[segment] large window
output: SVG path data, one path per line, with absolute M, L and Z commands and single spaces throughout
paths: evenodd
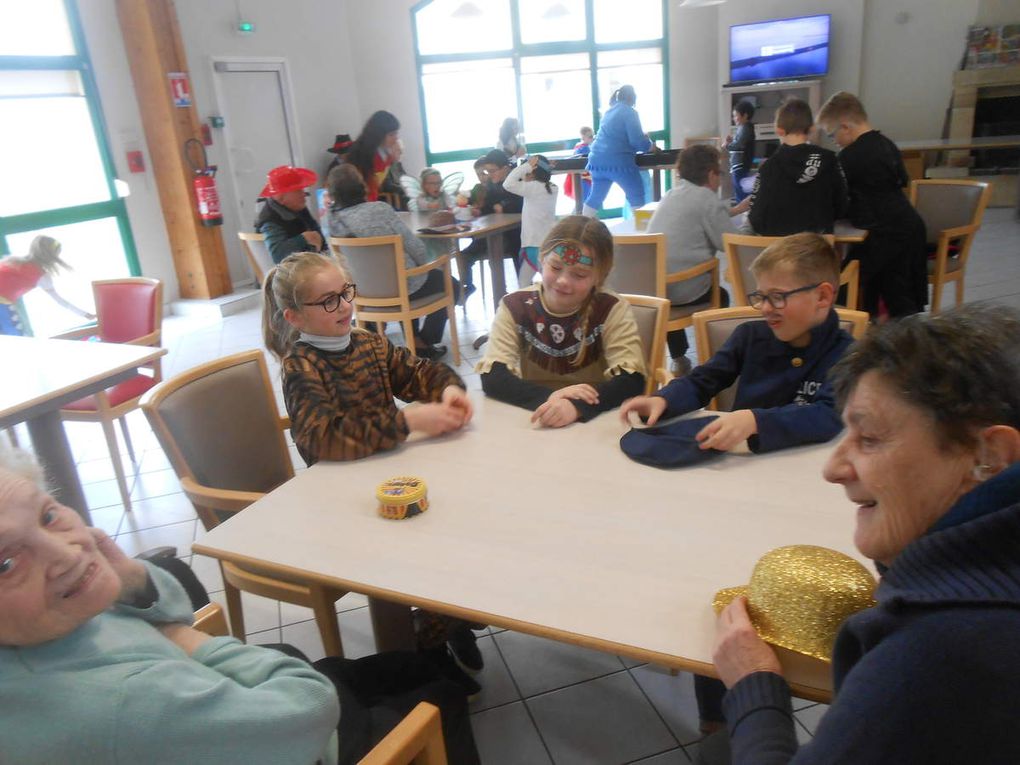
M 582 124 L 597 128 L 612 92 L 625 83 L 635 86 L 643 126 L 655 140 L 668 142 L 668 55 L 663 33 L 666 5 L 660 0 L 425 0 L 412 9 L 425 132 L 426 160 L 444 170 L 471 168 L 471 162 L 496 144 L 500 125 L 506 117 L 518 117 L 530 152 L 554 152 L 573 148 Z
M 0 141 L 0 166 L 5 180 L 0 185 L 0 255 L 25 255 L 33 238 L 40 233 L 52 236 L 62 243 L 62 257 L 74 270 L 61 273 L 53 281 L 59 294 L 85 310 L 91 309 L 91 280 L 139 273 L 123 198 L 126 186 L 114 178 L 113 166 L 103 129 L 97 94 L 80 26 L 72 0 L 35 0 L 31 3 L 0 3 L 0 123 L 4 140 Z M 83 322 L 80 316 L 61 307 L 40 289 L 26 294 L 23 305 L 31 331 L 38 336 L 51 334 Z

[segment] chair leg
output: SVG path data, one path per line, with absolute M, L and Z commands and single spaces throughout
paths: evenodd
M 964 301 L 964 281 L 962 273 L 960 277 L 956 281 L 956 305 L 958 306 L 963 305 Z
M 126 448 L 130 458 L 132 465 L 137 465 L 137 463 L 129 433 L 125 415 L 125 417 L 118 418 L 123 436 Z
M 102 419 L 101 423 L 108 447 L 108 450 L 112 461 L 120 493 L 125 510 L 130 512 L 131 504 L 129 490 L 119 451 L 116 432 L 112 420 Z
M 943 290 L 944 284 L 941 280 L 937 279 L 933 281 L 933 288 L 930 312 L 933 315 L 939 313 L 941 302 L 941 294 Z
M 337 593 L 321 587 L 311 586 L 310 593 L 313 611 L 323 644 L 326 656 L 344 657 L 341 635 L 339 629 L 336 608 Z
M 456 322 L 456 305 L 451 301 L 450 305 L 447 307 L 449 330 L 453 356 L 456 365 L 459 366 L 461 362 L 461 358 Z
M 413 323 L 413 320 L 409 319 L 405 319 L 401 321 L 404 332 L 405 344 L 412 356 L 416 356 L 416 346 Z
M 233 585 L 227 581 L 226 576 L 222 574 L 222 562 L 221 564 L 221 574 L 224 580 L 224 593 L 227 604 L 228 618 L 232 635 L 242 642 L 246 642 L 246 636 L 244 620 L 241 601 L 241 592 Z

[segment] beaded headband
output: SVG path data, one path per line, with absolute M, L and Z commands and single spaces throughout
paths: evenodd
M 546 252 L 558 255 L 563 263 L 568 266 L 577 265 L 594 266 L 594 262 L 592 257 L 585 255 L 577 244 L 570 242 L 558 244 Z

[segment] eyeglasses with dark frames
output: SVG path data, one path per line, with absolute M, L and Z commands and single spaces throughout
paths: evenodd
M 346 283 L 342 291 L 326 295 L 322 300 L 315 302 L 306 302 L 301 305 L 308 306 L 320 306 L 327 312 L 335 312 L 340 306 L 341 299 L 351 304 L 357 295 L 356 284 L 350 283 Z
M 788 298 L 792 295 L 808 291 L 819 287 L 821 282 L 786 291 L 774 291 L 767 293 L 756 291 L 747 294 L 747 298 L 750 305 L 754 308 L 760 310 L 767 301 L 774 309 L 780 309 L 786 306 Z

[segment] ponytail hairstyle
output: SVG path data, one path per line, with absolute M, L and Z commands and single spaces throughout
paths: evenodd
M 25 259 L 39 267 L 48 276 L 54 276 L 62 269 L 71 270 L 70 265 L 60 258 L 62 245 L 50 236 L 40 235 L 34 238 L 30 245 L 28 254 Z
M 299 252 L 286 257 L 266 275 L 264 283 L 263 336 L 265 347 L 280 361 L 289 353 L 300 332 L 284 318 L 285 309 L 296 311 L 301 309 L 304 296 L 304 287 L 312 276 L 326 268 L 343 269 L 339 262 L 332 256 L 314 252 Z
M 611 94 L 610 101 L 610 106 L 622 101 L 624 103 L 632 107 L 636 102 L 636 92 L 632 85 L 623 85 Z
M 542 244 L 539 258 L 540 262 L 557 247 L 563 245 L 581 245 L 591 253 L 595 284 L 578 309 L 582 340 L 577 354 L 572 361 L 573 366 L 581 366 L 585 360 L 589 349 L 583 341 L 588 332 L 594 298 L 602 289 L 612 269 L 614 253 L 612 236 L 607 227 L 600 220 L 580 215 L 572 215 L 559 220 L 549 232 Z
M 551 166 L 547 158 L 542 155 L 535 155 L 538 161 L 535 166 L 531 171 L 532 179 L 541 183 L 543 183 L 548 194 L 552 194 L 553 190 L 551 182 Z

